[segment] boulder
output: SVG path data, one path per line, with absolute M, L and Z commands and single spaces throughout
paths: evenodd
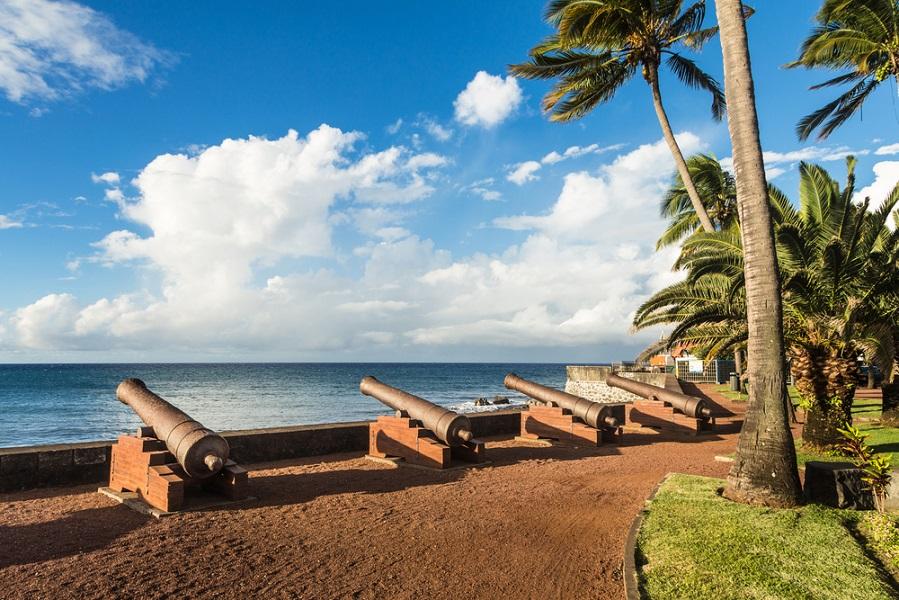
M 496 405 L 502 405 L 509 404 L 509 398 L 504 396 L 497 395 L 494 397 L 493 404 Z
M 861 479 L 862 471 L 851 463 L 841 462 L 832 462 L 810 461 L 805 464 L 805 479 L 804 492 L 806 501 L 822 504 L 835 508 L 861 510 L 869 510 L 875 508 L 873 496 Z
M 491 403 L 488 399 L 483 397 L 480 397 L 475 400 L 475 406 L 487 406 L 491 404 Z

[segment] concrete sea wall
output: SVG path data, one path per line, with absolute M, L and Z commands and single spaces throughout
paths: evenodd
M 0 492 L 5 492 L 43 487 L 108 481 L 112 441 L 9 448 L 0 448 Z M 362 452 L 368 449 L 368 421 L 330 424 L 297 426 L 222 432 L 231 447 L 231 456 L 238 462 L 244 464 L 310 457 L 342 452 Z M 510 409 L 469 415 L 475 436 L 484 437 L 519 433 L 521 409 Z
M 80 443 L 10 448 L 0 448 L 0 492 L 82 483 L 100 483 L 108 480 L 112 440 Z M 364 452 L 368 445 L 368 422 L 351 422 L 222 432 L 231 447 L 231 455 L 237 462 L 245 464 L 318 456 L 343 452 Z M 606 385 L 605 379 L 611 371 L 610 366 L 567 366 L 566 391 L 594 401 L 608 403 L 632 402 L 638 396 Z M 476 436 L 484 437 L 519 433 L 521 408 L 468 414 Z M 662 373 L 619 373 L 619 375 L 677 391 L 682 390 L 675 376 Z
M 639 397 L 624 390 L 608 386 L 605 382 L 606 378 L 612 371 L 611 367 L 598 366 L 575 365 L 566 367 L 567 371 L 566 392 L 597 402 L 608 403 L 632 402 Z M 661 373 L 627 372 L 618 372 L 617 375 L 678 392 L 683 391 L 676 377 L 672 374 Z

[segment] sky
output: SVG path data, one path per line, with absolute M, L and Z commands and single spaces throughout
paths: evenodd
M 464 361 L 601 362 L 630 359 L 662 332 L 629 330 L 633 312 L 650 294 L 680 277 L 671 271 L 675 251 L 653 251 L 664 225 L 657 208 L 674 171 L 643 79 L 637 78 L 585 118 L 565 125 L 548 121 L 539 105 L 550 84 L 513 78 L 506 70 L 549 32 L 542 1 L 376 2 L 309 3 L 200 1 L 190 3 L 0 0 L 0 362 L 281 361 Z M 800 143 L 793 130 L 798 119 L 832 99 L 837 92 L 806 89 L 832 74 L 785 68 L 812 25 L 817 1 L 759 2 L 748 29 L 768 178 L 795 200 L 799 160 L 817 161 L 842 180 L 846 154 L 856 154 L 859 192 L 878 204 L 899 177 L 899 113 L 895 84 L 883 84 L 856 118 L 823 142 Z M 684 151 L 730 157 L 726 124 L 711 120 L 710 98 L 664 75 L 661 84 L 669 116 Z M 719 45 L 715 39 L 695 58 L 705 70 L 723 81 Z

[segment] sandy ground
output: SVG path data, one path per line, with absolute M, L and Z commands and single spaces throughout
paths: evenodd
M 657 482 L 669 471 L 724 477 L 730 465 L 714 461 L 714 455 L 733 452 L 740 418 L 724 419 L 718 433 L 694 438 L 671 438 L 656 434 L 627 434 L 623 444 L 592 449 L 529 446 L 506 439 L 488 443 L 491 466 L 440 473 L 385 466 L 348 453 L 296 462 L 252 466 L 251 482 L 256 501 L 156 520 L 136 513 L 95 492 L 95 485 L 0 495 L 0 598 L 179 598 L 622 598 L 623 588 L 621 570 L 624 543 L 630 523 Z M 741 408 L 713 395 L 722 406 L 739 412 Z

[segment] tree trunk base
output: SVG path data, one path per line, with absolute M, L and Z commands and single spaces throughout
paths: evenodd
M 722 493 L 724 498 L 738 503 L 776 508 L 789 508 L 797 506 L 803 503 L 798 495 L 794 496 L 787 491 L 774 489 L 756 484 L 743 477 L 728 476 L 727 484 Z

